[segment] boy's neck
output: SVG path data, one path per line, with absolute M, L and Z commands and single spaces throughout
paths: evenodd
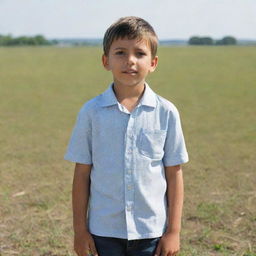
M 140 100 L 144 92 L 145 88 L 145 83 L 141 84 L 142 85 L 132 86 L 133 87 L 119 85 L 115 83 L 114 83 L 112 88 L 113 88 L 115 95 L 118 101 L 121 102 L 126 99 L 128 100 L 135 101 Z

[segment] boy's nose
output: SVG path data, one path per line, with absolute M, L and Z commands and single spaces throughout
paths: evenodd
M 131 65 L 135 63 L 136 61 L 136 60 L 135 56 L 131 55 L 128 55 L 127 62 L 130 66 Z

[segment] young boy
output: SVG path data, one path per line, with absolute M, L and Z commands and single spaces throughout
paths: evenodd
M 136 17 L 124 17 L 109 27 L 105 34 L 103 43 L 104 49 L 102 60 L 105 69 L 113 73 L 113 81 L 105 92 L 85 103 L 78 114 L 77 121 L 72 134 L 65 159 L 76 163 L 73 184 L 73 207 L 74 249 L 78 256 L 96 255 L 101 256 L 165 256 L 176 255 L 179 250 L 181 221 L 183 198 L 183 184 L 181 164 L 188 162 L 188 157 L 185 144 L 178 112 L 172 103 L 153 92 L 145 80 L 148 74 L 154 71 L 159 60 L 156 55 L 158 40 L 153 28 L 143 19 Z

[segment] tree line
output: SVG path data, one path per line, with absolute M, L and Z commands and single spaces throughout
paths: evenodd
M 10 35 L 0 35 L 0 46 L 22 46 L 27 45 L 31 46 L 48 45 L 52 45 L 57 44 L 57 41 L 55 40 L 49 40 L 45 39 L 42 35 L 37 35 L 32 37 L 24 36 L 17 37 L 15 38 Z
M 202 37 L 194 36 L 190 38 L 188 42 L 189 45 L 236 45 L 237 43 L 237 42 L 236 38 L 232 37 L 233 36 L 229 36 L 223 37 L 223 38 L 219 40 L 215 40 L 210 37 Z
M 38 35 L 30 37 L 27 36 L 13 37 L 10 35 L 0 35 L 0 46 L 24 46 L 26 45 L 30 46 L 51 45 L 55 45 L 59 43 L 58 40 L 48 40 L 41 35 Z M 188 40 L 188 44 L 191 45 L 236 45 L 237 41 L 235 37 L 229 36 L 223 37 L 223 38 L 219 40 L 215 40 L 210 37 L 203 37 L 193 36 Z

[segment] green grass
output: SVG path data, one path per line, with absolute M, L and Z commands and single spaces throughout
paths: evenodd
M 256 71 L 256 47 L 189 47 L 169 48 L 159 49 L 160 62 L 157 71 L 148 78 L 148 82 L 157 93 L 170 100 L 179 108 L 182 119 L 183 127 L 190 158 L 190 162 L 184 166 L 185 198 L 183 220 L 181 256 L 192 256 L 227 255 L 250 256 L 256 255 L 256 193 L 255 189 L 256 179 L 255 171 L 256 161 L 255 155 L 256 147 Z M 73 255 L 72 242 L 71 186 L 73 171 L 73 164 L 64 161 L 63 157 L 77 113 L 84 102 L 104 91 L 111 80 L 111 75 L 101 67 L 101 49 L 97 48 L 0 48 L 0 145 L 1 149 L 0 160 L 1 184 L 1 236 L 0 255 L 30 255 L 51 256 Z

